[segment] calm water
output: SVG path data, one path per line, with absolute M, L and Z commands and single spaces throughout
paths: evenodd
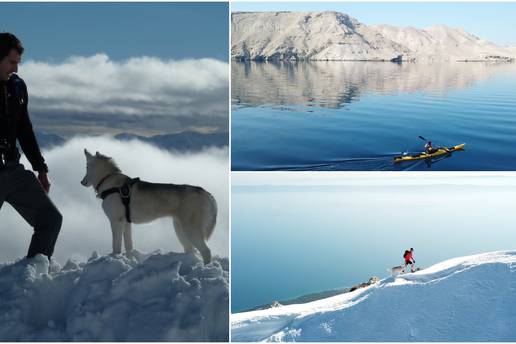
M 516 170 L 516 64 L 458 63 L 434 64 L 405 64 L 361 62 L 248 63 L 232 62 L 232 170 Z M 420 135 L 433 141 L 434 145 L 450 146 L 466 142 L 466 150 L 435 160 L 393 164 L 393 157 L 403 152 L 420 152 L 424 144 Z

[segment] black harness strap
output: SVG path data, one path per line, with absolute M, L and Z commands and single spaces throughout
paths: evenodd
M 125 209 L 126 218 L 127 222 L 131 223 L 130 205 L 131 191 L 132 186 L 141 180 L 139 178 L 135 178 L 131 179 L 129 177 L 121 187 L 116 187 L 108 189 L 99 194 L 103 201 L 108 195 L 114 193 L 118 193 L 120 196 Z

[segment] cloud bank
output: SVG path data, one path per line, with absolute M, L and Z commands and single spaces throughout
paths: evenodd
M 176 117 L 197 115 L 228 117 L 229 63 L 207 58 L 202 59 L 164 60 L 154 57 L 136 57 L 123 61 L 113 61 L 105 54 L 97 54 L 89 57 L 72 57 L 58 64 L 29 60 L 20 67 L 20 74 L 26 81 L 29 86 L 31 110 L 37 112 L 63 112 L 150 116 L 171 116 Z
M 86 162 L 83 151 L 85 147 L 92 152 L 98 151 L 114 158 L 122 172 L 132 177 L 139 177 L 143 180 L 156 182 L 199 185 L 214 195 L 217 202 L 219 211 L 214 232 L 208 243 L 214 255 L 228 257 L 229 236 L 228 153 L 227 148 L 206 150 L 197 154 L 173 155 L 168 152 L 137 141 L 121 142 L 105 137 L 90 138 L 89 137 L 71 139 L 63 146 L 43 152 L 50 169 L 51 188 L 50 196 L 63 215 L 63 223 L 60 236 L 55 249 L 55 258 L 62 263 L 71 257 L 85 261 L 95 250 L 101 254 L 111 253 L 111 232 L 109 223 L 101 207 L 101 200 L 96 198 L 93 189 L 83 187 L 80 182 L 85 173 Z M 0 234 L 0 263 L 25 256 L 33 229 L 5 202 L 0 212 L 1 229 Z M 145 252 L 151 252 L 156 250 L 182 252 L 182 247 L 176 237 L 171 218 L 163 218 L 148 224 L 133 225 L 133 238 L 136 249 Z M 25 162 L 26 167 L 31 165 Z

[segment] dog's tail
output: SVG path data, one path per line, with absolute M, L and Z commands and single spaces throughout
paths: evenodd
M 208 203 L 209 204 L 205 205 L 205 210 L 208 214 L 209 218 L 207 227 L 205 229 L 205 239 L 208 240 L 212 234 L 216 225 L 218 210 L 216 201 L 212 194 L 208 192 L 206 192 L 208 196 Z

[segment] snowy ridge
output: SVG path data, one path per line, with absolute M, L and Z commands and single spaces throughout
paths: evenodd
M 131 257 L 121 256 L 99 256 L 95 253 L 86 263 L 79 263 L 69 260 L 64 267 L 53 261 L 50 265 L 45 257 L 39 255 L 30 260 L 22 259 L 15 262 L 0 265 L 0 340 L 6 341 L 228 341 L 228 258 L 215 258 L 211 264 L 204 266 L 201 260 L 193 254 L 183 254 L 175 253 L 144 255 L 136 251 Z
M 500 251 L 451 259 L 415 273 L 386 278 L 371 286 L 348 293 L 309 303 L 236 314 L 232 314 L 232 341 L 516 341 L 516 251 Z
M 233 59 L 242 60 L 317 60 L 390 61 L 400 58 L 404 61 L 510 61 L 516 56 L 514 47 L 502 47 L 479 38 L 462 30 L 439 25 L 423 30 L 410 27 L 396 27 L 387 25 L 367 26 L 346 14 L 332 11 L 321 12 L 232 12 L 231 22 L 232 41 L 231 54 Z

